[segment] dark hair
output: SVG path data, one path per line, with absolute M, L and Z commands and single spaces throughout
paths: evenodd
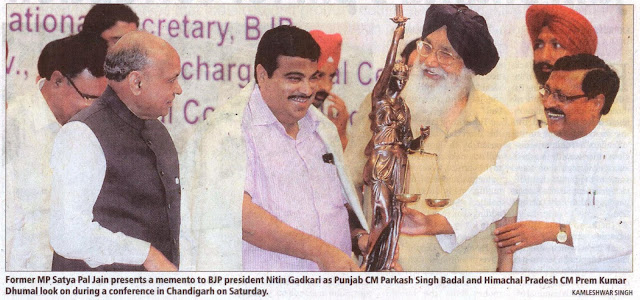
M 139 19 L 129 6 L 122 4 L 95 4 L 90 10 L 85 17 L 81 33 L 86 34 L 90 34 L 99 36 L 106 30 L 115 25 L 119 20 L 127 23 L 135 23 L 137 28 L 139 25 Z
M 401 53 L 402 54 L 400 54 L 404 63 L 408 65 L 409 63 L 409 58 L 412 52 L 416 50 L 417 48 L 417 41 L 421 40 L 419 39 L 421 38 L 416 38 L 405 45 L 405 47 Z
M 557 60 L 553 67 L 553 71 L 562 71 L 589 70 L 582 81 L 582 90 L 590 99 L 603 93 L 605 101 L 601 111 L 601 115 L 606 115 L 609 111 L 619 90 L 620 82 L 619 78 L 616 72 L 609 67 L 604 61 L 595 55 L 587 54 L 578 54 L 576 55 L 563 57 Z
M 72 35 L 67 37 L 50 42 L 43 49 L 39 57 L 37 66 L 40 77 L 50 80 L 52 73 L 56 70 L 69 77 L 74 78 L 85 69 L 88 69 L 91 74 L 95 77 L 100 77 L 104 76 L 103 64 L 107 50 L 107 44 L 103 39 L 93 36 Z
M 277 62 L 277 57 L 282 56 L 299 57 L 308 59 L 313 61 L 317 61 L 320 55 L 320 47 L 310 34 L 306 31 L 291 25 L 281 25 L 265 32 L 258 45 L 255 61 L 255 66 L 262 65 L 270 78 L 278 67 Z M 257 82 L 257 72 L 254 72 L 254 77 Z

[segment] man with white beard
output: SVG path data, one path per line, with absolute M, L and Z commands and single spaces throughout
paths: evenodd
M 426 13 L 422 36 L 418 44 L 419 57 L 411 71 L 408 83 L 401 95 L 411 110 L 411 124 L 413 132 L 420 132 L 420 126 L 430 126 L 430 134 L 419 152 L 409 155 L 409 192 L 421 194 L 423 198 L 443 198 L 456 199 L 463 194 L 479 174 L 494 164 L 500 147 L 515 137 L 515 129 L 512 115 L 502 104 L 474 88 L 472 78 L 476 75 L 486 75 L 496 66 L 499 57 L 484 18 L 464 5 L 431 5 Z M 433 236 L 401 236 L 399 240 L 399 263 L 406 271 L 495 271 L 498 265 L 498 253 L 491 234 L 493 225 L 487 230 L 461 245 L 451 253 L 444 253 Z M 356 123 L 346 150 L 346 156 L 352 178 L 362 178 L 362 168 L 366 159 L 363 153 L 364 146 L 370 137 L 369 124 L 365 113 L 360 113 L 360 120 Z M 430 207 L 422 200 L 408 206 L 426 214 L 436 213 L 441 209 Z M 365 215 L 371 218 L 370 192 L 365 188 Z M 366 99 L 362 107 L 370 107 L 370 102 Z

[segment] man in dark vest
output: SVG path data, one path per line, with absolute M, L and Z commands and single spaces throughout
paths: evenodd
M 176 271 L 179 263 L 180 199 L 179 167 L 176 149 L 168 132 L 158 118 L 167 114 L 176 95 L 183 92 L 177 80 L 180 73 L 180 58 L 175 49 L 165 41 L 148 33 L 135 31 L 127 34 L 108 51 L 105 63 L 105 73 L 109 80 L 107 90 L 91 106 L 77 114 L 60 130 L 53 147 L 51 165 L 53 172 L 50 237 L 54 252 L 52 271 L 110 270 L 117 271 L 143 270 L 156 271 Z

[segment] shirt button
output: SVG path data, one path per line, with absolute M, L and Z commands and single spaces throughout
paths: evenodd
M 171 204 L 168 204 L 168 208 L 171 209 Z
M 146 141 L 147 145 L 151 146 L 152 144 L 151 140 L 148 140 Z
M 164 176 L 165 174 L 165 172 L 161 170 L 160 173 L 161 176 Z

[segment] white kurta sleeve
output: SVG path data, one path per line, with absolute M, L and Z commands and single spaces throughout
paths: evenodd
M 440 214 L 445 217 L 453 229 L 455 234 L 435 236 L 443 250 L 449 253 L 456 247 L 485 229 L 492 223 L 502 218 L 517 199 L 517 161 L 511 157 L 515 154 L 508 145 L 501 149 L 495 165 L 484 172 L 475 180 L 473 184 L 459 199 L 455 200 L 453 205 L 442 210 Z
M 50 238 L 53 249 L 60 255 L 69 259 L 83 259 L 91 268 L 106 264 L 119 263 L 141 265 L 147 257 L 150 247 L 148 242 L 127 236 L 120 232 L 114 233 L 93 221 L 93 207 L 101 190 L 106 170 L 106 160 L 99 142 L 89 127 L 80 122 L 71 122 L 62 127 L 54 142 L 51 160 L 51 166 L 53 173 L 51 203 L 51 217 Z

